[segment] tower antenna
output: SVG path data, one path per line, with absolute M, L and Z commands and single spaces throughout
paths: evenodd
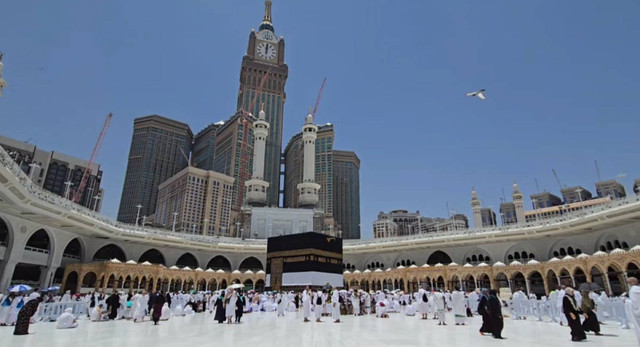
M 540 190 L 537 178 L 534 178 L 536 186 L 537 192 L 538 193 L 540 193 Z
M 504 187 L 501 187 L 502 193 L 502 197 L 503 201 L 506 201 L 506 197 L 504 189 Z
M 596 171 L 597 173 L 598 181 L 601 181 L 601 177 L 599 168 L 597 160 L 594 160 L 595 164 Z

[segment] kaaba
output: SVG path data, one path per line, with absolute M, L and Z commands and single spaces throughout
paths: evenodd
M 343 254 L 342 239 L 314 232 L 303 233 L 267 238 L 267 268 L 266 283 L 273 290 L 281 290 L 285 288 L 291 288 L 308 286 L 317 287 L 328 285 L 339 287 L 343 287 L 343 271 L 342 264 Z

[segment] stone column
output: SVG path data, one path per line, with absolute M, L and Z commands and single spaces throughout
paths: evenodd
M 607 290 L 609 296 L 613 296 L 613 292 L 612 289 L 608 275 L 608 273 L 604 273 L 603 276 L 604 278 L 605 290 Z
M 548 298 L 549 292 L 550 294 L 549 284 L 546 276 L 543 276 L 542 279 L 543 279 L 543 283 L 545 291 L 545 294 Z
M 51 266 L 49 267 L 41 266 L 41 271 L 39 281 L 40 288 L 44 289 L 48 288 L 52 281 L 56 271 L 57 267 Z M 64 281 L 62 284 L 64 285 Z
M 76 287 L 76 292 L 79 293 L 81 292 L 82 286 L 82 281 L 84 277 L 84 274 L 80 273 L 78 276 Z M 63 283 L 65 283 L 64 280 Z
M 530 287 L 530 282 L 529 278 L 525 278 L 525 283 L 526 287 L 527 295 L 530 295 L 531 292 Z

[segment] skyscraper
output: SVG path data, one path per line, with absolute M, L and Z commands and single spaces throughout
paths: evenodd
M 129 223 L 136 223 L 136 217 L 149 216 L 155 212 L 158 188 L 162 183 L 188 166 L 188 157 L 191 147 L 193 135 L 188 125 L 180 122 L 156 115 L 152 115 L 135 119 L 132 139 L 122 195 L 117 219 L 122 222 Z M 138 214 L 138 205 L 142 206 Z
M 213 170 L 214 157 L 215 153 L 215 142 L 217 130 L 225 123 L 223 122 L 210 124 L 195 135 L 192 152 L 192 165 L 203 170 Z
M 240 113 L 237 113 L 217 129 L 215 141 L 215 156 L 213 164 L 213 170 L 224 174 L 234 178 L 232 198 L 232 207 L 234 219 L 244 202 L 245 188 L 245 182 L 251 179 L 252 169 L 253 142 L 251 139 L 253 135 L 250 123 L 243 121 Z
M 333 216 L 342 233 L 342 238 L 347 239 L 360 239 L 360 185 L 359 178 L 360 160 L 354 152 L 333 150 Z
M 228 235 L 231 230 L 229 227 L 231 206 L 233 178 L 214 171 L 204 170 L 193 167 L 188 167 L 159 185 L 158 192 L 157 208 L 155 216 L 155 223 L 178 232 L 211 235 Z
M 288 75 L 288 67 L 285 63 L 284 58 L 285 41 L 283 37 L 277 38 L 271 18 L 271 0 L 266 0 L 265 5 L 265 11 L 263 20 L 257 33 L 253 29 L 250 34 L 247 51 L 242 61 L 237 107 L 257 116 L 261 103 L 265 104 L 266 120 L 270 125 L 269 133 L 266 143 L 265 171 L 264 180 L 270 184 L 267 193 L 267 205 L 278 206 L 279 202 L 280 178 L 280 162 L 282 147 L 282 137 L 284 104 L 286 99 L 285 86 Z M 270 74 L 264 85 L 259 99 L 255 104 L 253 109 L 249 109 L 262 78 L 266 73 Z M 240 180 L 236 179 L 236 186 L 251 178 L 251 169 L 245 171 L 245 177 Z M 244 140 L 250 142 L 250 137 Z

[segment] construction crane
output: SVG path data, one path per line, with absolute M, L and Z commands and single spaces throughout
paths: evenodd
M 249 160 L 249 154 L 247 150 L 249 142 L 249 127 L 253 121 L 251 112 L 255 107 L 257 101 L 260 97 L 265 83 L 272 70 L 268 69 L 262 78 L 255 92 L 255 94 L 249 106 L 248 110 L 244 110 L 244 104 L 240 109 L 241 114 L 239 120 L 243 125 L 243 135 L 241 151 L 241 156 L 240 171 L 238 177 L 238 182 L 239 202 L 242 203 L 244 199 L 244 195 L 245 189 L 243 185 Z
M 556 169 L 552 169 L 552 171 L 559 186 L 562 191 L 563 187 L 555 170 Z
M 112 117 L 112 113 L 109 113 L 106 118 L 103 126 L 101 130 L 98 138 L 92 152 L 90 159 L 82 177 L 80 184 L 78 187 L 72 200 L 73 202 L 78 203 L 81 198 L 89 177 L 92 171 L 91 167 L 96 159 L 101 145 L 104 138 L 106 134 L 106 131 L 110 124 Z
M 327 80 L 326 76 L 323 80 L 319 93 L 317 99 L 315 106 L 312 113 L 313 117 L 315 118 L 322 96 L 323 92 Z

